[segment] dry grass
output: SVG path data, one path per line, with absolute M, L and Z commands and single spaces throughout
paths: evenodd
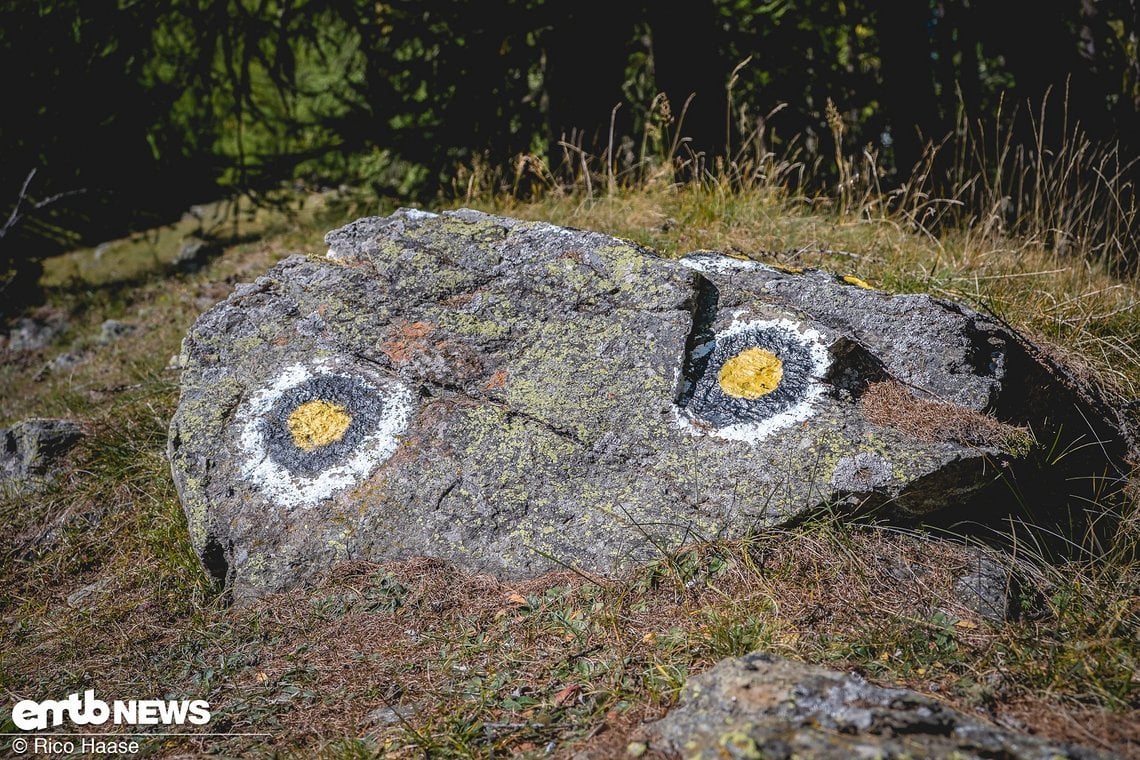
M 1031 434 L 1027 429 L 1002 422 L 995 417 L 936 399 L 918 398 L 901 383 L 889 380 L 870 384 L 860 398 L 860 409 L 865 418 L 877 425 L 896 429 L 918 440 L 932 442 L 945 441 L 970 446 L 996 447 L 1008 451 L 1022 451 L 1032 444 Z
M 1082 686 L 1057 672 L 1047 686 L 1024 679 L 1021 648 L 1033 642 L 1033 666 L 1051 670 L 1066 627 L 1047 607 L 1039 619 L 994 628 L 968 610 L 954 592 L 954 580 L 975 561 L 977 550 L 884 530 L 853 531 L 823 524 L 805 531 L 768 533 L 737 544 L 692 548 L 623 580 L 591 582 L 572 574 L 547 576 L 519 586 L 461 573 L 435 560 L 415 560 L 382 567 L 360 563 L 345 564 L 315 588 L 273 596 L 245 610 L 214 610 L 166 628 L 135 621 L 114 637 L 149 633 L 115 658 L 67 650 L 66 642 L 48 639 L 11 666 L 7 678 L 34 681 L 39 668 L 83 669 L 107 691 L 144 688 L 207 697 L 217 708 L 213 730 L 270 733 L 255 745 L 264 750 L 340 753 L 347 742 L 392 757 L 540 752 L 548 744 L 601 757 L 635 733 L 641 720 L 665 709 L 688 674 L 705 669 L 719 659 L 760 648 L 800 659 L 859 669 L 876 681 L 909 685 L 991 721 L 1017 717 L 1027 729 L 1058 740 L 1090 741 L 1079 721 L 1112 721 L 1105 709 L 1089 707 Z M 1135 705 L 1117 716 L 1111 747 L 1119 751 L 1140 739 Z M 255 746 L 249 739 L 210 740 L 197 746 L 234 755 Z M 1115 679 L 1131 677 L 1102 662 L 1097 667 Z

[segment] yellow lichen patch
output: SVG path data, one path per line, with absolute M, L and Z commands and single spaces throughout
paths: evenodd
M 351 418 L 342 406 L 319 400 L 313 400 L 305 403 L 296 408 L 289 416 L 287 424 L 295 445 L 307 452 L 340 440 L 349 426 Z
M 775 390 L 782 378 L 782 361 L 770 351 L 754 347 L 741 352 L 724 363 L 718 372 L 718 381 L 723 392 L 731 396 L 750 400 L 759 398 Z
M 865 281 L 852 275 L 847 275 L 842 278 L 845 283 L 865 289 L 873 289 L 871 285 Z

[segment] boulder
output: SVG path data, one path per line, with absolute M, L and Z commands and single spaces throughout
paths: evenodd
M 63 456 L 84 436 L 79 424 L 73 420 L 32 418 L 21 421 L 9 428 L 0 428 L 0 441 L 3 445 L 0 455 L 0 483 L 23 491 L 53 480 L 55 470 Z
M 1091 760 L 1105 756 L 1086 748 L 1055 743 L 1002 729 L 966 715 L 938 701 L 906 689 L 874 686 L 858 675 L 795 662 L 757 651 L 744 657 L 725 660 L 684 685 L 678 706 L 644 730 L 649 749 L 691 760 L 817 758 L 821 760 L 859 758 L 957 758 L 964 760 L 1001 757 L 1010 760 Z
M 462 210 L 438 215 L 416 211 L 360 220 L 329 234 L 327 258 L 290 257 L 201 316 L 183 341 L 181 399 L 170 428 L 169 455 L 193 543 L 209 570 L 241 599 L 281 589 L 344 559 L 384 561 L 426 554 L 505 578 L 528 577 L 566 565 L 604 574 L 672 550 L 687 541 L 734 537 L 827 509 L 877 509 L 909 520 L 979 502 L 1013 504 L 1015 489 L 1041 485 L 1042 493 L 1121 469 L 1126 443 L 1122 426 L 1094 387 L 1081 384 L 993 319 L 927 295 L 889 295 L 827 272 L 782 270 L 702 251 L 674 261 L 610 236 Z M 1057 438 L 1103 444 L 1079 447 L 1043 474 L 1037 442 Z

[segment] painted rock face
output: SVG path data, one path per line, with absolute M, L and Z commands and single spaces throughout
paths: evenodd
M 244 460 L 241 474 L 277 504 L 286 507 L 317 503 L 358 482 L 396 450 L 399 435 L 406 427 L 412 408 L 412 394 L 407 388 L 364 367 L 338 368 L 327 360 L 287 366 L 269 386 L 254 393 L 238 412 L 244 422 L 238 439 Z
M 244 599 L 285 587 L 346 559 L 386 560 L 426 554 L 506 577 L 530 576 L 565 564 L 605 573 L 691 541 L 739 535 L 824 508 L 876 507 L 913 517 L 982 499 L 1010 501 L 1005 479 L 1027 460 L 1046 417 L 1059 428 L 1066 409 L 1103 421 L 1101 402 L 1036 361 L 1016 337 L 977 313 L 926 296 L 888 296 L 822 272 L 792 273 L 704 252 L 673 261 L 607 236 L 461 211 L 437 216 L 414 211 L 361 220 L 329 234 L 328 259 L 289 258 L 203 315 L 184 341 L 183 395 L 171 427 L 169 454 L 193 542 L 209 571 Z M 1071 466 L 1101 472 L 1114 453 L 1101 448 Z M 1120 440 L 1119 431 L 1103 422 L 1101 440 Z

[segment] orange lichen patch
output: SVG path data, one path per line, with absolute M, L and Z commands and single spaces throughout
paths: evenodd
M 288 339 L 284 336 L 280 336 L 272 341 L 273 345 L 277 346 L 282 347 L 288 344 Z
M 287 425 L 296 446 L 306 451 L 311 451 L 338 441 L 343 437 L 351 422 L 351 417 L 342 406 L 319 400 L 303 403 L 288 416 Z
M 495 390 L 504 387 L 508 378 L 508 373 L 504 370 L 499 370 L 493 374 L 484 387 L 487 390 Z
M 415 322 L 402 322 L 398 324 L 398 330 L 400 335 L 409 339 L 417 339 L 423 337 L 435 329 L 435 325 L 429 322 L 417 321 Z
M 724 363 L 718 372 L 718 379 L 721 390 L 731 396 L 750 400 L 759 398 L 775 390 L 783 376 L 783 365 L 780 359 L 773 353 L 764 349 L 754 347 L 741 352 Z
M 428 344 L 422 339 L 436 327 L 430 322 L 410 322 L 402 321 L 396 324 L 391 336 L 381 345 L 380 349 L 393 363 L 400 364 L 406 363 L 412 359 L 414 355 L 423 353 L 428 348 Z
M 805 270 L 803 267 L 793 266 L 778 264 L 771 265 L 778 270 L 788 274 L 803 274 Z
M 874 289 L 871 285 L 865 281 L 852 275 L 847 275 L 842 278 L 843 282 L 865 289 Z

